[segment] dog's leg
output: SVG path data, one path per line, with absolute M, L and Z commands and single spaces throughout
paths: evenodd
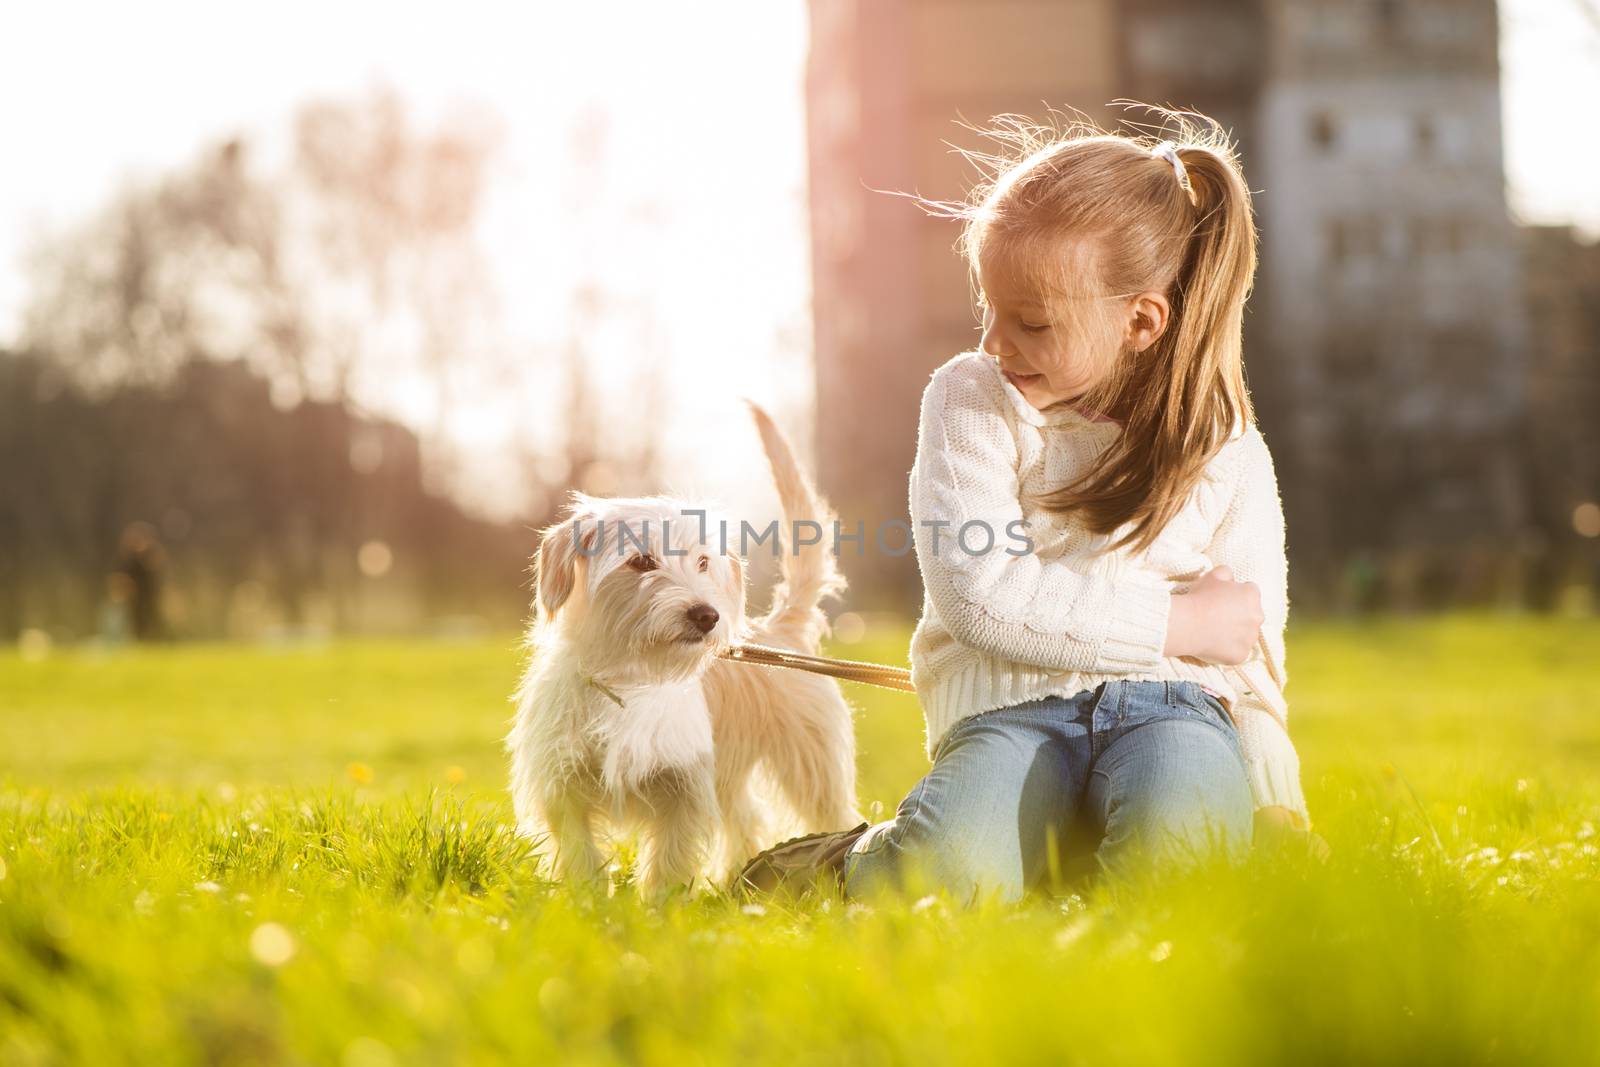
M 737 870 L 763 847 L 769 834 L 767 814 L 764 803 L 756 796 L 751 779 L 751 768 L 747 765 L 737 769 L 737 773 L 718 767 L 717 797 L 722 829 L 722 845 L 719 863 L 712 872 L 712 881 L 720 883 L 728 873 Z
M 851 764 L 845 764 L 846 753 L 837 750 L 816 752 L 806 759 L 791 751 L 776 755 L 774 768 L 779 786 L 792 809 L 801 820 L 806 832 L 846 829 L 860 820 L 855 791 L 853 755 Z
M 557 793 L 545 798 L 545 815 L 550 831 L 550 845 L 554 850 L 554 865 L 561 878 L 568 883 L 593 881 L 603 873 L 605 859 L 595 842 L 594 827 L 595 810 L 588 799 L 575 793 Z
M 763 755 L 787 801 L 807 832 L 845 829 L 860 821 L 855 790 L 856 772 L 855 741 L 847 707 L 832 693 L 822 692 L 813 703 L 801 703 L 788 709 L 794 718 Z
M 655 898 L 671 887 L 688 884 L 705 873 L 707 853 L 720 828 L 711 763 L 709 759 L 692 767 L 667 770 L 655 775 L 643 791 L 650 810 L 644 821 L 643 845 L 639 862 L 638 884 L 645 895 Z
M 851 711 L 834 682 L 815 676 L 729 665 L 727 671 L 745 671 L 740 676 L 708 675 L 707 693 L 718 718 L 718 760 L 731 749 L 746 766 L 762 761 L 779 795 L 771 799 L 788 808 L 802 833 L 845 829 L 860 822 L 856 801 L 856 751 Z M 746 709 L 761 709 L 759 719 Z M 762 840 L 760 848 L 773 842 Z

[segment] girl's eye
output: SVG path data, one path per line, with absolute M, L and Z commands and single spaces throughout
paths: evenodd
M 628 566 L 637 572 L 644 573 L 658 569 L 660 563 L 653 555 L 643 554 L 631 557 L 628 561 Z
M 709 558 L 705 555 L 699 556 L 698 565 L 698 570 L 701 574 L 707 572 L 709 567 Z
M 1039 333 L 1050 329 L 1050 324 L 1034 324 L 1023 322 L 1020 324 L 1023 330 L 1030 333 Z

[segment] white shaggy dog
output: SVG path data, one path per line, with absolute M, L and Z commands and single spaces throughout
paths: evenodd
M 762 408 L 751 405 L 785 513 L 783 546 L 764 542 L 781 557 L 782 579 L 766 617 L 747 626 L 740 526 L 671 498 L 598 499 L 577 493 L 564 520 L 543 532 L 537 557 L 535 619 L 526 640 L 532 656 L 516 696 L 517 711 L 509 738 L 514 804 L 520 832 L 548 838 L 545 853 L 561 878 L 595 878 L 607 862 L 596 839 L 604 824 L 641 831 L 638 883 L 650 894 L 703 876 L 716 879 L 773 841 L 779 831 L 841 829 L 859 821 L 855 796 L 855 745 L 850 711 L 833 679 L 730 662 L 714 655 L 730 643 L 749 640 L 814 655 L 827 625 L 818 601 L 844 588 L 829 543 L 834 517 L 798 468 L 787 442 Z

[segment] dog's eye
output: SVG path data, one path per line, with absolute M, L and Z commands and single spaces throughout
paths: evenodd
M 646 554 L 632 556 L 628 561 L 628 566 L 638 572 L 643 573 L 658 569 L 660 565 L 658 560 L 652 555 Z
M 700 555 L 698 562 L 698 570 L 701 574 L 707 572 L 709 568 L 709 558 L 705 555 Z

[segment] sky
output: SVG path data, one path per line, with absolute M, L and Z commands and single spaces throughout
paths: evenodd
M 803 99 L 806 31 L 805 0 L 702 0 L 694 4 L 506 4 L 467 0 L 436 6 L 291 1 L 249 7 L 170 0 L 133 5 L 60 0 L 10 13 L 0 92 L 0 346 L 15 340 L 27 292 L 21 258 L 34 241 L 93 212 L 120 183 L 183 165 L 205 144 L 233 133 L 282 131 L 297 104 L 316 96 L 352 97 L 376 86 L 393 86 L 425 123 L 469 102 L 498 111 L 506 136 L 484 228 L 510 334 L 530 346 L 561 342 L 572 284 L 590 275 L 636 320 L 594 340 L 602 386 L 622 389 L 641 359 L 665 359 L 670 369 L 658 404 L 674 492 L 721 495 L 734 507 L 749 506 L 751 497 L 717 490 L 764 481 L 737 395 L 766 402 L 805 445 L 811 400 Z M 1574 222 L 1600 235 L 1600 140 L 1587 130 L 1584 103 L 1600 98 L 1600 26 L 1585 17 L 1579 0 L 1502 0 L 1505 152 L 1510 209 L 1523 222 Z M 486 458 L 468 492 L 491 510 L 520 511 L 505 471 L 491 461 L 507 440 L 553 415 L 551 389 L 530 358 L 530 372 L 508 388 L 491 390 L 450 421 L 452 438 Z M 579 186 L 560 162 L 577 132 L 605 124 L 602 188 Z M 393 382 L 377 406 L 420 424 L 430 420 L 433 397 L 423 381 Z

